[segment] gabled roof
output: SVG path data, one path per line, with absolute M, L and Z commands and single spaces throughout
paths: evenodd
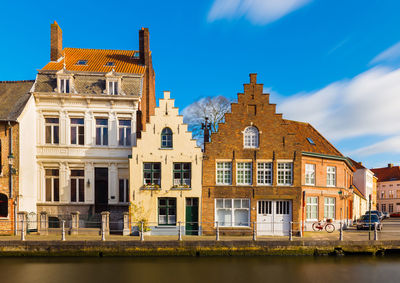
M 343 157 L 343 155 L 327 140 L 311 125 L 307 123 L 283 119 L 284 123 L 287 124 L 288 128 L 289 135 L 294 136 L 295 140 L 302 149 L 302 151 L 322 154 L 329 155 L 333 155 Z M 312 143 L 307 139 L 311 139 Z
M 33 80 L 31 81 L 0 81 L 0 121 L 16 121 L 21 113 L 26 104 L 29 99 L 31 94 L 29 92 L 34 82 Z
M 348 158 L 352 163 L 356 169 L 368 169 L 362 165 L 362 163 L 354 161 L 354 160 L 348 157 Z
M 400 180 L 400 167 L 398 166 L 391 166 L 393 167 L 375 168 L 371 169 L 371 170 L 375 175 L 378 179 L 378 182 L 380 182 L 395 181 Z
M 63 69 L 65 59 L 65 66 L 67 70 L 72 71 L 95 72 L 107 73 L 113 70 L 119 73 L 124 73 L 143 74 L 145 71 L 145 66 L 139 64 L 139 58 L 135 58 L 135 53 L 139 53 L 139 51 L 129 50 L 116 50 L 94 49 L 72 48 L 64 48 L 62 52 L 63 56 L 57 62 L 51 61 L 41 69 L 44 70 L 59 70 Z M 88 62 L 84 65 L 79 65 L 77 64 L 81 60 Z M 110 61 L 114 65 L 107 66 Z

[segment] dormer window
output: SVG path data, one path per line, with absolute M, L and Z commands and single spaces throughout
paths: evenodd
M 113 62 L 108 62 L 107 61 L 106 66 L 115 66 L 115 63 Z
M 117 95 L 118 93 L 118 81 L 109 81 L 108 84 L 108 94 L 113 95 Z
M 243 135 L 244 141 L 243 139 L 244 144 L 244 148 L 258 148 L 259 144 L 259 132 L 257 128 L 253 126 L 249 126 L 251 127 L 248 127 L 244 130 Z
M 70 93 L 70 79 L 68 79 L 62 78 L 64 79 L 59 79 L 60 85 L 60 89 L 59 87 L 60 93 Z

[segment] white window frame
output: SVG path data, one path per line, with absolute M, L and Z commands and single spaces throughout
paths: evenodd
M 306 198 L 306 221 L 318 221 L 318 208 L 319 206 L 318 201 L 318 197 L 314 196 L 309 196 L 307 197 Z M 315 215 L 315 217 L 311 217 L 313 216 L 314 213 Z
M 119 95 L 119 81 L 117 80 L 108 80 L 107 83 L 107 93 L 110 95 Z
M 109 123 L 109 119 L 107 118 L 98 117 L 94 119 L 95 121 L 95 145 L 98 146 L 108 146 L 110 142 Z M 107 125 L 97 125 L 97 120 L 107 120 Z M 107 144 L 104 144 L 104 128 L 108 129 L 107 130 Z M 97 144 L 97 129 L 100 128 L 100 144 Z
M 253 126 L 248 126 L 243 132 L 243 144 L 244 148 L 258 148 L 259 146 L 259 132 L 257 128 Z
M 44 201 L 48 203 L 59 203 L 60 201 L 61 192 L 60 191 L 60 169 L 58 168 L 45 168 L 44 172 L 45 172 L 44 192 Z M 54 187 L 55 179 L 58 179 L 58 201 L 55 201 L 54 198 Z M 47 200 L 47 180 L 51 180 L 51 186 L 50 190 L 51 194 L 51 200 Z M 58 170 L 58 176 L 48 175 L 46 175 L 46 170 Z
M 44 131 L 45 137 L 45 144 L 56 145 L 60 144 L 60 118 L 58 117 L 44 117 L 45 127 Z M 47 142 L 46 136 L 47 132 L 47 127 L 50 127 L 50 142 Z M 55 127 L 57 127 L 58 135 L 58 142 L 55 142 L 55 135 L 54 137 L 55 131 Z M 58 123 L 53 123 L 45 121 L 48 119 L 58 119 Z
M 336 185 L 336 167 L 334 166 L 327 166 L 327 183 L 327 187 L 335 187 Z
M 71 93 L 71 79 L 69 78 L 59 78 L 59 93 Z M 67 86 L 68 84 L 68 88 L 67 90 Z
M 315 186 L 316 181 L 315 178 L 315 168 L 316 168 L 315 164 L 305 164 L 305 185 Z
M 239 185 L 252 185 L 252 162 L 237 162 L 236 165 L 236 184 Z
M 73 145 L 85 145 L 85 121 L 83 117 L 71 117 L 70 120 L 70 144 Z M 83 128 L 83 144 L 80 144 L 79 141 L 79 135 L 80 137 L 79 130 L 81 128 Z M 76 128 L 75 136 L 76 142 L 77 143 L 72 143 L 72 128 Z M 72 123 L 72 119 L 81 119 L 83 120 L 83 124 L 74 124 Z
M 219 185 L 231 185 L 232 183 L 232 162 L 230 161 L 217 161 L 216 164 L 216 184 Z M 222 167 L 219 167 L 219 165 L 222 165 Z M 229 179 L 229 182 L 226 180 Z M 223 175 L 218 175 L 221 174 Z
M 236 198 L 232 199 L 228 198 L 217 198 L 214 203 L 215 207 L 215 212 L 214 217 L 215 221 L 218 221 L 218 226 L 221 227 L 250 227 L 250 208 L 251 206 L 250 199 L 240 198 Z M 235 225 L 235 211 L 237 210 L 247 210 L 247 221 L 246 225 Z M 231 223 L 220 223 L 218 220 L 218 212 L 219 210 L 223 210 L 230 211 Z M 240 200 L 240 207 L 237 207 L 237 205 Z M 244 207 L 246 206 L 246 201 L 248 205 L 248 207 Z M 222 206 L 221 208 L 221 204 L 222 202 Z
M 336 209 L 336 198 L 332 197 L 324 197 L 324 218 L 329 219 L 335 219 Z M 333 199 L 333 203 L 331 202 Z
M 122 119 L 118 119 L 118 145 L 121 146 L 131 146 L 132 142 L 131 143 L 132 132 L 132 120 L 130 119 L 126 119 L 120 118 Z M 129 121 L 131 124 L 129 125 L 120 125 L 120 121 Z M 121 137 L 120 132 L 121 128 L 123 130 L 123 134 L 124 138 L 122 140 L 122 145 L 121 142 Z M 127 133 L 128 128 L 130 130 L 130 134 L 128 138 Z
M 293 162 L 278 162 L 277 167 L 277 185 L 280 186 L 291 186 L 293 183 Z
M 72 192 L 72 189 L 75 189 L 76 199 L 76 201 L 72 201 L 71 196 L 70 197 L 70 202 L 73 203 L 84 203 L 85 201 L 85 174 L 82 176 L 72 176 L 72 171 L 76 170 L 83 171 L 84 173 L 84 169 L 71 169 L 70 176 L 71 181 L 70 184 L 70 188 Z M 79 193 L 79 180 L 83 180 L 83 185 L 84 195 L 83 200 L 80 200 Z M 75 188 L 72 188 L 72 179 L 75 179 Z
M 271 162 L 258 162 L 257 165 L 257 185 L 266 185 L 271 186 L 273 181 L 273 163 Z

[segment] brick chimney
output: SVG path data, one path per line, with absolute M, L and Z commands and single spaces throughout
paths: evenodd
M 57 61 L 62 55 L 62 31 L 57 22 L 55 20 L 54 22 L 51 26 L 51 52 L 50 57 L 51 61 Z
M 149 30 L 148 28 L 144 28 L 142 27 L 140 31 L 139 29 L 139 49 L 140 59 L 140 63 L 144 65 L 148 65 L 149 63 L 150 50 L 149 35 Z
M 393 166 L 392 162 L 391 164 L 390 162 L 388 165 L 389 168 L 392 168 Z

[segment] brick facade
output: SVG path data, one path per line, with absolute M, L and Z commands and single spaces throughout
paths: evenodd
M 320 196 L 319 205 L 319 219 L 323 218 L 324 201 L 322 196 L 335 197 L 335 219 L 339 219 L 340 211 L 344 211 L 344 204 L 350 201 L 340 199 L 339 190 L 343 191 L 341 195 L 348 195 L 347 188 L 351 186 L 352 170 L 347 164 L 345 159 L 332 145 L 309 124 L 282 119 L 282 114 L 276 114 L 276 104 L 269 104 L 269 94 L 263 94 L 263 85 L 256 82 L 256 74 L 250 74 L 250 84 L 244 84 L 244 93 L 238 93 L 238 102 L 231 105 L 231 113 L 225 114 L 225 122 L 220 124 L 218 132 L 211 134 L 211 142 L 205 143 L 203 167 L 202 216 L 204 234 L 214 233 L 215 213 L 216 198 L 245 198 L 250 200 L 250 222 L 257 222 L 257 200 L 290 200 L 292 205 L 292 219 L 295 223 L 293 228 L 299 230 L 299 223 L 303 221 L 305 210 L 302 205 L 303 193 Z M 216 185 L 216 162 L 232 162 L 231 185 Z M 251 185 L 236 185 L 237 162 L 252 162 L 252 178 Z M 257 162 L 272 162 L 272 185 L 257 185 Z M 277 185 L 277 165 L 281 162 L 292 162 L 292 185 Z M 244 142 L 243 131 L 250 126 L 256 127 L 259 131 L 258 146 L 254 148 L 244 148 Z M 306 162 L 313 162 L 316 166 L 316 184 L 311 187 L 304 186 L 304 170 Z M 326 183 L 326 165 L 336 166 L 336 186 L 327 188 Z M 220 228 L 221 234 L 233 232 L 241 234 L 250 234 L 252 231 L 251 227 L 235 228 Z M 310 152 L 315 156 L 307 157 L 303 154 Z M 308 137 L 316 144 L 309 144 Z
M 11 121 L 12 137 L 12 153 L 14 157 L 14 162 L 13 167 L 15 170 L 15 174 L 12 174 L 12 184 L 13 188 L 12 197 L 10 197 L 10 172 L 8 163 L 8 159 L 10 147 L 9 145 L 10 127 L 7 122 L 0 122 L 0 140 L 1 144 L 0 149 L 1 149 L 0 160 L 1 167 L 0 174 L 0 193 L 6 196 L 8 200 L 8 213 L 7 217 L 0 217 L 0 234 L 9 234 L 13 233 L 14 229 L 14 202 L 19 194 L 19 185 L 18 178 L 19 166 L 18 162 L 19 158 L 19 124 Z

